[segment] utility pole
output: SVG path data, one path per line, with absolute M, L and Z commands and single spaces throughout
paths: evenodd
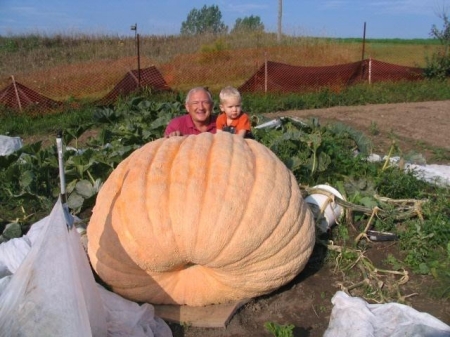
M 363 32 L 362 49 L 362 56 L 361 60 L 363 61 L 365 57 L 365 48 L 366 32 L 366 22 L 364 22 Z
M 141 84 L 141 80 L 140 61 L 140 54 L 139 39 L 139 35 L 137 32 L 137 24 L 136 22 L 134 26 L 133 24 L 130 28 L 131 30 L 135 31 L 135 40 L 137 57 L 138 75 L 138 88 L 140 88 Z
M 278 0 L 278 27 L 277 40 L 279 44 L 281 42 L 282 28 L 282 0 Z

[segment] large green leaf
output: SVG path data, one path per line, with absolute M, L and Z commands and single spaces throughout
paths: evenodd
M 80 195 L 78 193 L 74 192 L 75 193 L 71 193 L 67 200 L 67 204 L 70 209 L 75 210 L 75 214 L 76 213 L 82 208 L 84 202 L 84 198 Z
M 20 184 L 23 189 L 27 189 L 32 183 L 35 178 L 35 176 L 31 170 L 27 170 L 22 172 L 20 180 Z
M 92 196 L 97 193 L 97 192 L 93 185 L 90 181 L 86 180 L 81 180 L 76 183 L 75 190 L 77 193 L 85 199 L 89 198 Z

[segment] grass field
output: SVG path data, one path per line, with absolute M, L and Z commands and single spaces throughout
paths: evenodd
M 256 34 L 215 36 L 209 35 L 197 37 L 163 36 L 139 36 L 139 59 L 141 68 L 155 65 L 161 72 L 166 81 L 173 89 L 183 91 L 195 85 L 203 85 L 215 90 L 227 84 L 238 86 L 244 83 L 266 60 L 301 66 L 327 66 L 355 62 L 370 57 L 384 62 L 407 66 L 424 67 L 427 59 L 440 48 L 438 41 L 433 39 L 413 40 L 366 40 L 363 46 L 363 39 L 336 39 L 286 36 L 281 43 L 277 42 L 275 34 L 255 33 Z M 136 41 L 134 37 L 125 38 L 109 36 L 63 35 L 51 36 L 29 35 L 25 36 L 0 37 L 0 89 L 11 83 L 11 75 L 19 82 L 55 100 L 86 99 L 100 98 L 106 93 L 130 70 L 137 69 L 138 64 Z

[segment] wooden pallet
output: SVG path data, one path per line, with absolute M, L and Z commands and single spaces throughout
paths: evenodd
M 216 328 L 226 328 L 227 325 L 236 311 L 243 305 L 249 301 L 248 299 L 237 302 L 199 307 L 170 305 L 153 305 L 155 310 L 155 316 L 158 316 L 166 321 L 195 327 Z

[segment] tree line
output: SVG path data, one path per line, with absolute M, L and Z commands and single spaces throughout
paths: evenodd
M 182 22 L 180 32 L 181 35 L 194 35 L 206 33 L 220 34 L 224 34 L 228 33 L 229 28 L 222 20 L 222 13 L 217 5 L 206 6 L 205 5 L 200 9 L 193 8 L 188 14 L 186 20 Z M 260 17 L 251 15 L 243 18 L 238 18 L 230 31 L 231 34 L 237 33 L 254 32 L 263 32 L 265 28 Z
M 188 14 L 186 20 L 181 23 L 180 35 L 195 35 L 207 33 L 218 34 L 228 34 L 229 27 L 222 21 L 222 13 L 217 5 L 204 6 L 200 9 L 193 8 Z M 438 78 L 444 80 L 450 76 L 450 21 L 447 13 L 444 8 L 438 16 L 443 20 L 443 25 L 442 30 L 433 24 L 430 34 L 431 37 L 439 40 L 443 48 L 427 59 L 427 65 L 425 71 L 426 78 Z M 237 18 L 234 25 L 230 31 L 231 34 L 237 33 L 264 32 L 265 27 L 260 17 L 251 15 L 243 18 Z M 281 31 L 281 24 L 282 0 L 279 0 L 279 34 L 278 39 L 280 39 Z

